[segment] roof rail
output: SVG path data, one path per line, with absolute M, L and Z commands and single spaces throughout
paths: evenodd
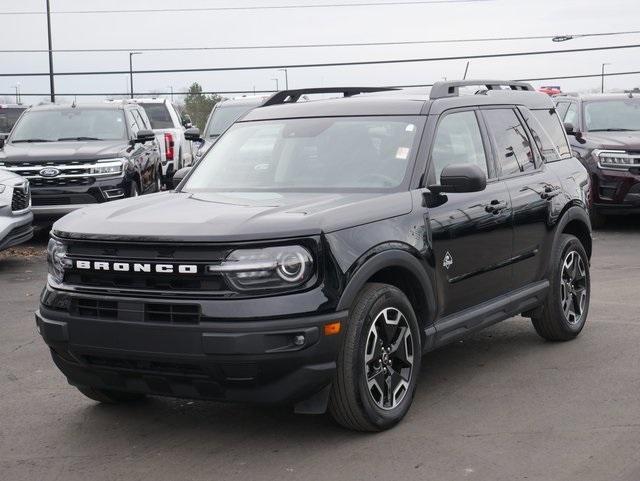
M 430 99 L 434 100 L 435 99 L 459 96 L 459 88 L 466 86 L 484 86 L 488 90 L 492 90 L 501 89 L 501 87 L 508 87 L 512 90 L 523 91 L 534 91 L 534 89 L 529 83 L 513 81 L 497 80 L 462 80 L 458 81 L 450 81 L 436 82 L 432 87 L 430 93 Z
M 324 88 L 313 88 L 290 90 L 278 91 L 263 103 L 262 107 L 287 103 L 294 103 L 298 101 L 301 96 L 308 94 L 341 93 L 346 97 L 349 97 L 363 93 L 382 92 L 384 91 L 399 90 L 395 88 L 375 87 L 328 87 Z

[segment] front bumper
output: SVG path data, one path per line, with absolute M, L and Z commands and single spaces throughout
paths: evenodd
M 37 329 L 51 349 L 53 360 L 72 385 L 176 397 L 230 401 L 295 404 L 321 391 L 331 383 L 336 366 L 336 359 L 341 335 L 324 335 L 324 324 L 346 320 L 347 312 L 300 317 L 252 320 L 219 320 L 189 325 L 169 323 L 98 319 L 94 317 L 82 317 L 42 305 L 36 316 Z M 297 346 L 295 339 L 301 335 L 305 343 Z
M 32 212 L 27 212 L 20 215 L 12 215 L 0 216 L 0 250 L 3 250 L 9 247 L 17 245 L 27 241 L 33 237 L 33 230 L 32 226 L 33 216 Z
M 640 173 L 634 169 L 631 171 L 617 171 L 608 169 L 599 169 L 594 175 L 593 181 L 594 195 L 592 206 L 593 209 L 600 213 L 613 215 L 636 214 L 640 214 Z

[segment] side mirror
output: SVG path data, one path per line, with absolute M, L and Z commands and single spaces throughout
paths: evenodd
M 201 137 L 199 128 L 192 127 L 185 130 L 184 135 L 185 135 L 185 139 L 189 141 L 199 141 L 203 140 Z
M 140 143 L 144 143 L 148 141 L 153 141 L 155 138 L 155 134 L 152 130 L 148 130 L 144 129 L 138 131 L 136 141 Z
M 186 128 L 184 129 L 189 129 L 193 127 L 193 124 L 191 118 L 188 116 L 184 116 L 182 119 L 182 126 Z
M 564 125 L 565 131 L 567 135 L 577 137 L 575 138 L 579 139 L 583 136 L 581 132 L 575 130 L 575 128 L 573 124 L 569 122 L 565 122 Z
M 483 191 L 486 187 L 487 177 L 484 171 L 474 164 L 453 164 L 445 167 L 442 171 L 439 185 L 433 185 L 428 187 L 430 191 L 436 194 L 443 193 L 457 193 L 478 192 Z
M 190 166 L 188 167 L 184 167 L 175 172 L 175 173 L 172 179 L 173 187 L 175 188 L 186 176 L 190 171 L 193 168 Z
M 3 149 L 4 147 L 6 138 L 4 136 L 0 135 L 0 149 Z

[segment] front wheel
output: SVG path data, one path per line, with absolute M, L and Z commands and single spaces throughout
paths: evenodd
M 334 419 L 343 426 L 357 431 L 379 431 L 391 428 L 405 416 L 412 402 L 420 369 L 421 349 L 420 331 L 412 305 L 402 291 L 391 285 L 372 283 L 366 285 L 352 308 L 338 359 L 337 371 L 329 402 L 329 410 Z
M 584 326 L 587 318 L 590 300 L 590 283 L 589 260 L 582 243 L 575 236 L 562 234 L 551 258 L 552 265 L 550 272 L 550 291 L 540 314 L 532 318 L 533 325 L 537 333 L 542 337 L 551 341 L 565 341 L 573 339 L 580 333 Z
M 134 180 L 132 180 L 129 189 L 129 197 L 137 197 L 140 195 L 140 191 L 137 182 Z

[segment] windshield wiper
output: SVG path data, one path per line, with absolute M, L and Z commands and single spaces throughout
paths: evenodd
M 92 137 L 84 136 L 80 136 L 78 137 L 74 137 L 58 138 L 57 141 L 69 141 L 73 140 L 80 141 L 90 141 L 94 140 L 98 141 L 103 139 Z
M 42 139 L 20 139 L 16 140 L 12 140 L 11 143 L 27 143 L 46 142 L 52 142 L 52 140 Z
M 636 131 L 635 129 L 619 128 L 607 128 L 605 129 L 594 129 L 589 131 L 592 132 L 612 132 L 631 131 Z

